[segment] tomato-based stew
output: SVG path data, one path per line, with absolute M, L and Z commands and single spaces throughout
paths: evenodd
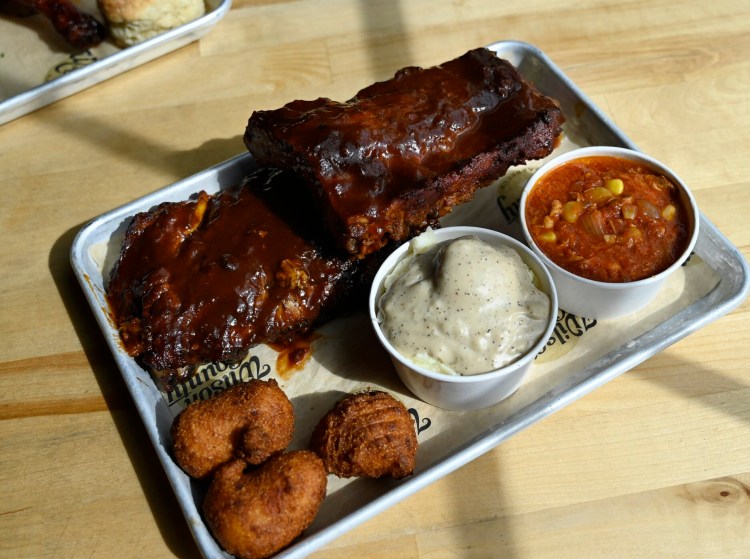
M 527 195 L 525 215 L 529 231 L 536 244 L 554 263 L 577 275 L 602 282 L 624 282 L 640 280 L 661 272 L 674 263 L 687 247 L 690 233 L 688 215 L 678 187 L 670 179 L 640 163 L 612 156 L 592 156 L 572 160 L 555 168 L 540 179 Z

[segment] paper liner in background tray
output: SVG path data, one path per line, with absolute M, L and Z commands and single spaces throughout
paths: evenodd
M 16 17 L 0 13 L 0 125 L 73 94 L 200 39 L 212 29 L 231 7 L 231 0 L 206 0 L 206 13 L 197 19 L 138 44 L 120 49 L 108 37 L 99 45 L 83 52 L 75 52 L 53 28 L 43 16 Z M 82 0 L 75 5 L 80 10 L 96 17 L 100 22 L 104 21 L 94 0 Z
M 403 401 L 414 417 L 420 444 L 415 475 L 402 480 L 340 479 L 329 475 L 328 494 L 313 525 L 291 546 L 276 557 L 300 558 L 506 440 L 514 434 L 544 418 L 736 307 L 748 294 L 748 268 L 741 254 L 701 215 L 701 233 L 693 257 L 668 282 L 654 302 L 645 309 L 624 319 L 595 322 L 559 312 L 557 326 L 544 351 L 535 360 L 528 379 L 512 397 L 494 407 L 469 413 L 440 410 L 413 398 L 397 377 L 388 358 L 373 334 L 365 311 L 330 322 L 317 331 L 312 358 L 302 370 L 280 375 L 275 366 L 278 353 L 265 346 L 255 347 L 243 362 L 232 366 L 213 364 L 202 367 L 197 376 L 169 394 L 162 394 L 148 373 L 139 367 L 120 347 L 117 331 L 109 321 L 102 282 L 117 255 L 124 229 L 131 216 L 164 201 L 182 201 L 201 189 L 211 192 L 233 186 L 255 166 L 251 154 L 244 154 L 99 217 L 81 230 L 72 248 L 72 265 L 127 385 L 201 552 L 207 557 L 225 556 L 208 532 L 199 511 L 204 486 L 189 479 L 171 459 L 169 430 L 174 416 L 192 399 L 206 397 L 235 381 L 253 378 L 275 378 L 292 400 L 297 418 L 295 438 L 290 448 L 305 447 L 315 424 L 343 394 L 369 387 L 387 390 Z M 545 93 L 560 100 L 567 118 L 564 141 L 555 153 L 583 145 L 604 144 L 635 148 L 631 142 L 588 100 L 542 52 L 523 42 L 499 42 L 489 47 L 514 64 Z M 480 191 L 476 198 L 444 218 L 443 224 L 467 224 L 497 229 L 521 239 L 518 221 L 518 199 L 526 178 L 541 161 L 528 166 L 514 168 L 499 182 Z

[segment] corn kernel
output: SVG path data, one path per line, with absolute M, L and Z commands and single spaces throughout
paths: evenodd
M 612 194 L 616 195 L 620 195 L 624 190 L 624 184 L 621 179 L 617 178 L 618 179 L 609 179 L 605 182 L 605 186 Z
M 636 227 L 631 226 L 627 229 L 626 233 L 629 237 L 637 240 L 642 238 L 643 234 L 642 234 L 641 230 Z
M 583 206 L 581 202 L 575 201 L 567 201 L 563 206 L 562 212 L 562 216 L 564 220 L 570 223 L 575 223 L 582 212 Z
M 636 218 L 638 208 L 634 205 L 628 205 L 624 206 L 622 210 L 623 218 L 628 220 L 632 220 Z
M 612 193 L 609 189 L 602 187 L 597 186 L 597 187 L 590 188 L 584 191 L 583 195 L 585 200 L 596 203 L 602 203 L 607 201 L 612 198 Z
M 545 231 L 538 235 L 539 240 L 543 242 L 555 242 L 556 240 L 556 235 L 554 231 Z
M 670 204 L 663 209 L 661 213 L 664 218 L 668 220 L 672 220 L 675 218 L 676 214 L 676 208 L 674 205 Z

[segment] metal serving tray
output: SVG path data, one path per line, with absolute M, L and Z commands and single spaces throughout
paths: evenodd
M 63 74 L 52 80 L 19 93 L 0 102 L 0 125 L 69 96 L 177 49 L 199 39 L 208 33 L 231 8 L 231 0 L 206 0 L 206 13 L 200 18 L 135 45 L 114 52 L 92 63 Z
M 439 445 L 432 445 L 430 458 L 419 463 L 414 475 L 400 481 L 382 480 L 376 485 L 370 484 L 354 498 L 339 494 L 329 507 L 324 521 L 314 523 L 294 544 L 276 555 L 287 559 L 303 557 L 412 494 L 495 447 L 510 437 L 562 408 L 737 307 L 749 293 L 748 267 L 740 252 L 702 215 L 701 232 L 695 252 L 715 273 L 718 279 L 706 292 L 686 307 L 588 363 L 583 363 L 536 392 L 533 399 L 521 397 L 511 406 L 491 408 L 478 433 L 442 438 Z M 103 293 L 102 248 L 118 236 L 130 217 L 161 202 L 183 200 L 201 189 L 212 192 L 235 184 L 255 166 L 251 154 L 242 154 L 200 173 L 98 217 L 80 231 L 73 244 L 71 258 L 73 268 L 113 354 L 201 552 L 207 557 L 226 557 L 211 536 L 196 505 L 202 490 L 184 474 L 171 458 L 168 440 L 173 414 L 150 376 L 122 351 L 116 331 L 108 319 Z M 559 99 L 570 121 L 575 114 L 575 127 L 585 135 L 584 142 L 635 147 L 576 87 L 548 57 L 533 46 L 519 42 L 498 42 L 488 47 L 514 64 L 544 92 Z M 344 486 L 339 492 L 357 491 L 351 486 Z

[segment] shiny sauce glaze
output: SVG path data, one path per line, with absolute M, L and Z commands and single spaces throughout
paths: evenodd
M 107 285 L 107 296 L 125 348 L 129 354 L 137 356 L 150 368 L 159 371 L 240 357 L 250 346 L 258 343 L 284 339 L 309 329 L 341 294 L 349 291 L 354 265 L 348 258 L 340 258 L 326 248 L 325 233 L 320 230 L 319 221 L 308 216 L 309 205 L 294 196 L 293 180 L 277 171 L 261 170 L 239 187 L 210 196 L 203 192 L 187 202 L 165 203 L 150 211 L 135 216 L 127 231 L 120 255 Z
M 500 142 L 520 134 L 537 115 L 536 97 L 528 87 L 522 86 L 508 66 L 502 65 L 488 70 L 478 62 L 471 64 L 446 64 L 432 69 L 431 80 L 425 80 L 422 69 L 408 68 L 400 71 L 392 81 L 376 83 L 363 90 L 350 102 L 338 103 L 325 100 L 292 102 L 283 109 L 288 121 L 278 126 L 288 128 L 281 133 L 299 150 L 307 152 L 309 160 L 316 162 L 316 177 L 325 191 L 331 193 L 330 202 L 342 213 L 377 212 L 379 208 L 418 184 L 449 171 L 458 163 L 493 148 Z M 494 71 L 498 86 L 492 89 L 484 88 L 484 71 Z
M 625 282 L 643 279 L 656 274 L 671 266 L 687 247 L 689 240 L 689 223 L 687 210 L 681 198 L 679 188 L 666 177 L 641 164 L 626 159 L 607 156 L 595 156 L 577 159 L 560 165 L 538 181 L 528 195 L 525 210 L 530 233 L 538 247 L 555 263 L 574 274 L 590 279 L 606 282 Z
M 426 228 L 425 213 L 434 220 L 456 204 L 468 200 L 475 190 L 502 175 L 508 166 L 549 154 L 559 136 L 563 119 L 558 103 L 540 94 L 508 63 L 486 49 L 476 49 L 456 59 L 431 68 L 408 67 L 400 71 L 391 79 L 366 87 L 347 103 L 324 99 L 294 101 L 275 111 L 256 111 L 251 117 L 245 135 L 246 146 L 265 165 L 292 167 L 315 187 L 327 212 L 353 237 L 368 237 L 360 241 L 373 247 L 348 247 L 350 251 L 365 253 L 383 244 L 376 237 L 388 228 L 390 237 L 399 241 Z M 417 231 L 409 230 L 411 218 L 418 223 Z M 494 154 L 480 163 L 476 157 L 490 153 Z M 424 200 L 428 208 L 419 207 L 418 200 Z

